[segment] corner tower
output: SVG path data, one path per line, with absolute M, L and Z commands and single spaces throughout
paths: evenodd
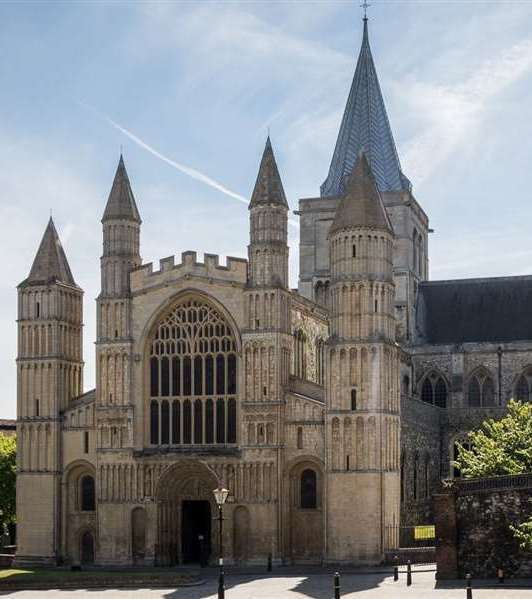
M 17 428 L 17 548 L 16 563 L 20 565 L 57 564 L 59 549 L 61 471 L 61 418 L 70 401 L 81 394 L 83 389 L 82 333 L 82 309 L 83 291 L 75 282 L 54 224 L 50 218 L 29 275 L 18 287 Z
M 370 45 L 368 26 L 368 19 L 364 17 L 362 43 L 327 177 L 321 187 L 319 198 L 300 199 L 299 212 L 301 218 L 300 241 L 300 269 L 299 290 L 301 294 L 320 303 L 328 304 L 331 269 L 329 260 L 327 238 L 329 229 L 335 217 L 335 211 L 345 190 L 346 180 L 354 168 L 359 152 L 364 152 L 369 163 L 382 200 L 395 231 L 396 239 L 393 258 L 393 274 L 396 285 L 395 310 L 398 341 L 407 342 L 411 337 L 413 329 L 413 312 L 418 283 L 428 278 L 428 218 L 414 197 L 410 181 L 403 173 L 387 113 Z
M 392 263 L 394 239 L 393 229 L 365 154 L 361 153 L 351 175 L 347 180 L 328 236 L 331 270 L 330 298 L 331 312 L 331 335 L 328 345 L 328 375 L 326 383 L 327 436 L 330 440 L 326 453 L 328 501 L 326 557 L 331 562 L 379 563 L 386 550 L 395 546 L 400 507 L 399 464 L 399 356 L 395 341 L 394 288 Z M 356 505 L 356 518 L 352 507 Z
M 247 459 L 267 462 L 273 458 L 276 464 L 281 464 L 282 430 L 280 425 L 284 399 L 284 390 L 288 382 L 292 342 L 290 334 L 290 291 L 288 287 L 287 202 L 269 137 L 266 143 L 249 206 L 250 216 L 250 233 L 248 279 L 245 294 L 245 308 L 246 328 L 242 331 L 244 384 L 241 420 L 242 424 L 241 437 Z M 268 506 L 267 518 L 272 523 L 272 542 L 271 549 L 275 558 L 282 553 L 282 529 L 278 525 L 282 517 L 282 501 Z M 279 481 L 280 475 L 279 471 L 272 473 L 272 480 Z M 279 497 L 279 487 L 274 494 Z
M 96 347 L 97 369 L 97 384 L 96 395 L 98 419 L 98 447 L 102 450 L 130 447 L 133 441 L 133 409 L 130 398 L 132 350 L 131 324 L 131 299 L 129 277 L 131 271 L 140 265 L 139 242 L 141 221 L 122 156 L 119 162 L 103 216 L 103 254 L 101 258 L 101 292 L 97 301 L 97 342 Z

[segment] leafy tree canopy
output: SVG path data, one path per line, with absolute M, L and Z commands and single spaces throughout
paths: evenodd
M 14 522 L 16 513 L 16 438 L 13 436 L 7 436 L 0 433 L 0 533 L 4 530 L 5 526 Z
M 502 419 L 498 420 L 489 419 L 484 422 L 479 430 L 470 432 L 469 437 L 470 449 L 458 445 L 458 457 L 454 464 L 464 477 L 479 477 L 503 475 L 512 475 L 532 472 L 532 403 L 522 403 L 511 399 L 508 405 L 508 412 Z

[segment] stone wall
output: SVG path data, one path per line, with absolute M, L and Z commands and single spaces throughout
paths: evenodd
M 442 493 L 435 496 L 435 504 L 437 547 L 436 554 L 438 578 L 462 578 L 469 572 L 473 577 L 490 578 L 496 577 L 498 568 L 503 568 L 506 577 L 514 577 L 523 578 L 532 576 L 532 552 L 523 552 L 510 529 L 510 525 L 516 525 L 528 519 L 532 514 L 532 474 L 463 480 L 448 481 Z

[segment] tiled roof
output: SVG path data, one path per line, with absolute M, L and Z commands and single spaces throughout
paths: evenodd
M 410 182 L 402 172 L 377 75 L 369 43 L 367 19 L 365 19 L 362 45 L 330 167 L 328 176 L 321 188 L 321 197 L 342 195 L 345 179 L 351 172 L 361 149 L 365 152 L 368 158 L 380 192 L 410 190 L 411 186 Z
M 422 341 L 433 344 L 452 344 L 468 342 L 507 342 L 523 340 L 532 340 L 532 276 L 509 277 L 422 282 L 419 287 L 416 309 L 416 325 Z

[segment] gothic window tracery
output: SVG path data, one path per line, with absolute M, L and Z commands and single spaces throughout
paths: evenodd
M 495 389 L 492 377 L 484 370 L 479 370 L 470 379 L 468 387 L 468 403 L 470 407 L 482 407 L 495 405 Z
M 421 390 L 421 400 L 441 408 L 445 408 L 447 404 L 447 395 L 448 395 L 446 383 L 442 376 L 435 372 L 431 372 L 424 379 Z
M 232 330 L 221 314 L 213 307 L 200 299 L 192 299 L 176 306 L 161 322 L 156 329 L 150 348 L 150 432 L 149 436 L 151 445 L 210 444 L 236 444 L 237 347 Z

